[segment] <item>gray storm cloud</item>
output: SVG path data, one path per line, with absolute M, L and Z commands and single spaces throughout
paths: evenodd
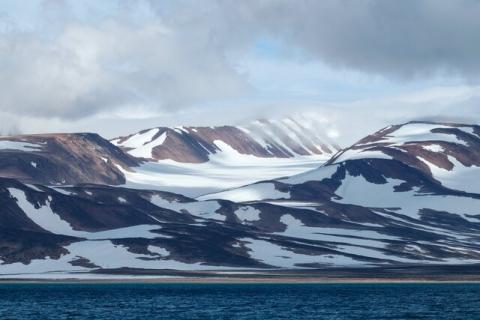
M 285 0 L 247 0 L 243 1 L 220 0 L 216 1 L 181 1 L 165 6 L 164 2 L 151 1 L 152 6 L 160 16 L 178 27 L 202 29 L 225 48 L 234 47 L 240 43 L 254 40 L 256 36 L 264 34 L 283 40 L 285 46 L 302 48 L 309 58 L 321 60 L 334 66 L 353 69 L 397 79 L 436 74 L 456 74 L 472 79 L 478 80 L 480 65 L 478 58 L 480 51 L 480 44 L 477 40 L 480 32 L 480 0 L 443 1 L 433 0 L 324 0 L 320 1 L 312 0 L 289 1 Z
M 7 27 L 0 34 L 0 99 L 2 112 L 22 116 L 68 119 L 80 119 L 97 114 L 126 110 L 137 110 L 141 112 L 172 112 L 199 105 L 248 97 L 257 88 L 252 88 L 247 76 L 238 71 L 236 60 L 253 47 L 259 38 L 266 37 L 279 41 L 285 51 L 300 50 L 305 61 L 320 61 L 334 68 L 352 70 L 401 82 L 433 76 L 459 77 L 470 83 L 478 82 L 480 73 L 478 33 L 480 35 L 480 2 L 472 0 L 450 1 L 420 0 L 325 0 L 319 1 L 255 0 L 155 1 L 122 1 L 119 9 L 95 20 L 81 20 L 71 11 L 68 2 L 48 1 L 34 28 L 24 30 L 13 26 L 8 11 L 0 15 Z M 148 19 L 138 18 L 139 6 L 149 12 Z
M 272 32 L 276 31 L 284 37 L 288 42 L 301 47 L 313 58 L 320 59 L 335 66 L 350 68 L 391 78 L 409 78 L 417 76 L 430 76 L 434 74 L 457 74 L 470 79 L 478 80 L 480 65 L 478 58 L 480 51 L 480 45 L 477 40 L 480 29 L 480 2 L 475 0 L 450 1 L 420 0 L 387 1 L 383 0 L 341 0 L 331 1 L 322 1 L 284 2 L 275 6 L 277 10 L 268 10 L 268 20 Z M 284 13 L 283 18 L 278 12 Z

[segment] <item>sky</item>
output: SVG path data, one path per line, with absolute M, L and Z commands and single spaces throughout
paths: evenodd
M 237 124 L 260 118 L 278 118 L 300 113 L 314 114 L 321 118 L 327 132 L 343 146 L 385 126 L 415 120 L 473 123 L 480 122 L 479 102 L 480 96 L 480 0 L 439 1 L 435 0 L 241 0 L 122 0 L 0 0 L 0 134 L 94 131 L 109 138 L 156 126 Z

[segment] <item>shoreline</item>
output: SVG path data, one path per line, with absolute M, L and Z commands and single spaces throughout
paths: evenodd
M 9 284 L 107 284 L 231 284 L 235 285 L 250 284 L 283 284 L 287 285 L 320 284 L 480 284 L 480 279 L 457 279 L 453 278 L 439 279 L 417 278 L 347 278 L 277 278 L 273 277 L 265 278 L 249 278 L 207 277 L 193 277 L 145 278 L 120 278 L 88 279 L 71 278 L 57 279 L 54 278 L 50 279 L 26 278 L 22 279 L 16 278 L 8 278 L 0 279 L 0 285 Z
M 422 283 L 426 284 L 433 283 L 480 283 L 480 264 L 475 265 L 425 266 L 412 265 L 408 266 L 385 266 L 369 268 L 334 268 L 299 270 L 284 269 L 270 270 L 254 270 L 190 271 L 123 268 L 117 269 L 100 269 L 93 272 L 64 272 L 60 271 L 45 273 L 34 273 L 0 274 L 0 284 L 26 284 L 30 283 L 47 284 L 60 284 L 64 283 L 81 284 L 127 284 L 132 283 L 147 284 L 280 284 L 395 284 Z

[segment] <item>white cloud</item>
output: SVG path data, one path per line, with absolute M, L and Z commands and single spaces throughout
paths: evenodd
M 147 127 L 162 125 L 235 123 L 257 117 L 272 117 L 311 110 L 327 116 L 330 135 L 347 143 L 386 124 L 424 118 L 476 120 L 477 85 L 480 68 L 477 59 L 480 49 L 476 39 L 480 29 L 478 17 L 480 4 L 469 0 L 448 3 L 429 0 L 411 1 L 351 0 L 317 1 L 309 0 L 291 1 L 281 0 L 131 1 L 58 0 L 34 1 L 20 7 L 17 1 L 7 0 L 0 5 L 0 104 L 0 116 L 7 120 L 0 122 L 0 130 L 34 132 L 57 131 L 97 131 L 110 137 Z
M 138 25 L 127 20 L 109 19 L 95 25 L 76 22 L 65 24 L 58 33 L 43 35 L 37 31 L 24 31 L 1 33 L 0 38 L 0 98 L 3 112 L 49 118 L 53 117 L 74 119 L 93 115 L 99 112 L 112 112 L 128 109 L 133 105 L 147 112 L 175 109 L 202 102 L 237 97 L 249 89 L 244 79 L 226 62 L 222 52 L 209 48 L 208 43 L 189 38 L 175 30 L 170 30 L 159 22 Z

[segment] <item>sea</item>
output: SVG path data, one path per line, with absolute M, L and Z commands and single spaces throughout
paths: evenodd
M 0 319 L 119 319 L 123 320 L 136 319 L 286 319 L 364 319 L 456 319 L 467 320 L 480 319 L 480 284 L 474 284 L 266 284 L 122 284 L 118 283 L 104 284 L 27 284 L 0 284 Z

